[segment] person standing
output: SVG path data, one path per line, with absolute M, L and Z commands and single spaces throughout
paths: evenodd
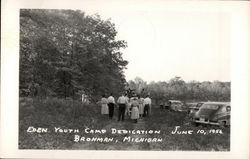
M 108 98 L 108 105 L 109 115 L 109 119 L 112 119 L 113 118 L 114 110 L 115 100 L 113 96 L 112 97 L 112 92 Z
M 131 114 L 131 119 L 134 120 L 135 123 L 137 123 L 139 118 L 139 107 L 138 109 L 139 105 L 139 104 L 137 100 L 138 100 L 137 97 L 133 97 L 132 99 L 131 106 L 132 107 Z
M 143 102 L 144 104 L 144 99 L 139 96 L 141 95 L 138 95 L 139 111 L 139 116 L 142 117 L 144 112 L 144 105 Z
M 130 110 L 129 112 L 130 104 L 130 100 L 127 94 L 125 94 L 125 99 L 126 97 L 127 102 L 125 110 L 125 113 L 128 117 L 130 114 Z
M 149 96 L 148 94 L 144 100 L 144 114 L 143 115 L 144 117 L 149 116 L 150 113 L 151 115 L 151 98 L 150 100 Z
M 119 105 L 118 120 L 118 121 L 122 120 L 120 121 L 124 121 L 125 112 L 126 106 L 128 103 L 128 102 L 127 98 L 123 95 L 119 97 L 117 101 L 118 105 Z
M 105 98 L 105 95 L 102 95 L 101 102 L 101 114 L 109 114 L 108 110 L 109 112 L 108 105 L 107 106 L 108 102 L 107 98 Z

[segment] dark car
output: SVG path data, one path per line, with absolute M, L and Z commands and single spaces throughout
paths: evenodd
M 208 124 L 213 125 L 226 126 L 230 125 L 230 119 L 231 107 L 230 102 L 207 102 L 203 103 L 197 112 L 195 112 L 192 118 L 192 121 L 197 124 Z

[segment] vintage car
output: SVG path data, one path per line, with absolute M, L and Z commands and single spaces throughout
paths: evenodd
M 197 103 L 189 103 L 187 104 L 188 108 L 188 114 L 192 115 L 199 110 L 199 109 L 204 102 L 199 102 Z
M 226 126 L 230 125 L 230 115 L 231 109 L 230 102 L 207 102 L 203 103 L 197 112 L 195 112 L 192 118 L 192 121 L 197 124 L 208 124 L 213 125 Z
M 185 107 L 184 103 L 178 100 L 168 100 L 167 109 L 169 109 L 171 111 L 177 111 L 182 112 L 183 111 L 187 111 L 186 107 Z

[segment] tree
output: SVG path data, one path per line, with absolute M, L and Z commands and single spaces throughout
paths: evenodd
M 20 90 L 27 89 L 30 81 L 38 85 L 41 90 L 46 90 L 45 92 L 39 91 L 38 95 L 44 94 L 46 96 L 55 95 L 61 97 L 76 97 L 80 92 L 84 92 L 94 100 L 102 94 L 110 92 L 117 94 L 124 90 L 126 82 L 123 72 L 128 62 L 123 59 L 119 48 L 124 48 L 127 46 L 125 41 L 115 39 L 117 32 L 113 23 L 109 20 L 102 20 L 99 15 L 87 16 L 83 11 L 63 10 L 29 10 L 25 9 L 20 11 Z
M 186 82 L 179 77 L 173 77 L 175 78 L 171 78 L 167 83 L 166 81 L 160 82 L 162 81 L 156 82 L 150 82 L 149 84 L 145 83 L 143 87 L 146 93 L 150 95 L 153 100 L 154 104 L 159 105 L 167 102 L 167 100 L 174 99 L 172 100 L 193 101 L 230 101 L 230 82 L 224 82 L 216 81 L 212 82 L 206 81 L 202 82 L 194 81 Z M 129 84 L 130 88 L 134 88 L 134 89 L 138 88 L 138 81 L 144 81 L 140 78 L 138 78 L 133 81 L 129 81 Z

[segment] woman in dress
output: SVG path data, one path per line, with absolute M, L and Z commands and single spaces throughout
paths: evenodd
M 132 99 L 131 106 L 132 107 L 131 118 L 135 123 L 137 123 L 139 118 L 139 105 L 137 97 L 133 97 Z
M 142 117 L 144 112 L 144 108 L 143 105 L 144 99 L 139 96 L 141 95 L 138 95 L 139 111 L 139 116 Z
M 128 116 L 130 116 L 131 110 L 131 100 L 128 96 L 127 93 L 125 97 L 127 98 L 128 104 L 127 102 L 126 107 L 125 114 Z
M 108 101 L 105 97 L 105 95 L 102 95 L 101 102 L 101 114 L 109 114 L 108 108 L 108 104 L 107 106 L 108 102 Z

